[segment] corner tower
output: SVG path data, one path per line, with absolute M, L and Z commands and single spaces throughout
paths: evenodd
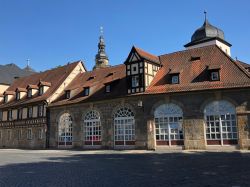
M 109 67 L 109 60 L 107 54 L 106 56 L 105 47 L 105 43 L 103 33 L 103 29 L 101 26 L 100 30 L 100 34 L 98 46 L 98 52 L 95 57 L 95 65 L 93 69 L 95 69 Z
M 204 12 L 205 16 L 205 20 L 202 26 L 203 27 L 201 27 L 195 31 L 191 38 L 191 42 L 190 42 L 183 46 L 187 49 L 191 49 L 206 46 L 212 45 L 216 45 L 221 48 L 224 52 L 230 56 L 231 55 L 230 48 L 232 45 L 226 41 L 225 40 L 224 36 L 224 32 L 220 29 L 210 24 L 207 18 L 206 13 L 207 15 L 206 11 Z

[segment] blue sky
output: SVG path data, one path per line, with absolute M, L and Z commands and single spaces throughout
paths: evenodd
M 188 1 L 180 0 L 169 1 L 163 0 L 53 0 L 0 0 L 0 64 L 15 63 L 22 68 L 27 64 L 26 59 L 30 59 L 31 65 L 36 71 L 41 71 L 65 64 L 70 61 L 83 60 L 90 71 L 94 65 L 94 59 L 97 52 L 97 46 L 99 34 L 99 27 L 103 25 L 106 44 L 106 51 L 109 57 L 111 66 L 123 63 L 133 45 L 141 48 L 153 54 L 158 55 L 185 49 L 183 45 L 189 42 L 194 31 L 203 24 L 204 18 L 203 10 L 207 10 L 209 22 L 223 30 L 227 41 L 233 45 L 231 50 L 233 59 L 237 56 L 240 60 L 250 63 L 250 1 L 246 0 L 232 1 L 234 0 L 190 0 Z

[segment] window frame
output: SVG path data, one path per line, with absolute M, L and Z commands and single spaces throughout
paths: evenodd
M 131 82 L 131 87 L 134 88 L 141 86 L 140 85 L 140 79 L 139 75 L 134 75 L 133 77 L 132 75 Z
M 90 91 L 90 87 L 85 87 L 84 90 L 84 96 L 89 96 Z
M 12 109 L 9 109 L 7 113 L 7 117 L 8 121 L 12 121 L 13 118 Z
M 173 75 L 171 75 L 171 84 L 179 84 L 180 83 L 180 80 L 179 80 L 179 74 L 173 74 Z M 174 80 L 176 80 L 175 82 Z M 175 79 L 176 78 L 176 79 Z
M 219 81 L 220 79 L 220 74 L 219 70 L 214 70 L 210 72 L 210 80 L 213 81 Z M 215 79 L 213 75 L 217 75 L 217 76 Z
M 43 139 L 43 129 L 41 128 L 39 128 L 38 133 L 38 139 L 41 140 Z
M 4 95 L 4 103 L 7 103 L 8 101 L 8 95 Z
M 23 112 L 22 108 L 18 108 L 17 111 L 17 118 L 18 120 L 22 119 L 22 114 L 23 116 L 22 112 Z
M 33 106 L 29 106 L 28 108 L 27 106 L 27 118 L 33 118 Z
M 3 111 L 0 111 L 0 121 L 4 120 L 3 119 Z
M 28 89 L 27 94 L 27 98 L 32 98 L 32 89 Z
M 43 117 L 44 115 L 44 105 L 38 105 L 38 111 L 37 109 L 38 115 L 37 116 L 39 117 Z
M 27 140 L 32 140 L 32 130 L 33 129 L 29 128 L 27 130 Z
M 109 84 L 105 86 L 105 91 L 106 93 L 110 93 L 111 91 L 111 85 Z
M 17 91 L 16 94 L 16 99 L 17 101 L 21 99 L 20 96 L 21 95 L 19 91 Z
M 71 91 L 69 90 L 67 90 L 65 91 L 66 99 L 70 99 L 71 95 Z
M 44 86 L 40 86 L 38 92 L 39 96 L 43 95 L 44 93 Z

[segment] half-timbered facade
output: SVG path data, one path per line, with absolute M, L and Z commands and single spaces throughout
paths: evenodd
M 85 71 L 85 69 L 80 61 L 40 73 L 17 79 L 4 93 L 2 101 L 1 99 L 0 112 L 0 147 L 40 148 L 46 148 L 46 139 L 48 131 L 48 127 L 49 113 L 47 109 L 48 104 L 55 100 L 68 84 L 80 73 Z

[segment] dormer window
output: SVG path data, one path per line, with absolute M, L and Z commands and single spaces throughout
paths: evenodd
M 110 93 L 111 89 L 111 86 L 110 85 L 106 85 L 105 88 L 106 93 Z
M 16 94 L 16 100 L 20 100 L 20 92 L 17 91 Z
M 90 88 L 89 87 L 85 87 L 84 90 L 84 96 L 88 96 L 89 94 L 89 90 Z
M 70 99 L 70 90 L 66 90 L 65 94 L 66 98 L 66 99 Z
M 43 95 L 44 91 L 44 86 L 40 86 L 39 89 L 39 94 L 40 96 Z
M 95 76 L 90 76 L 87 80 L 89 81 L 95 78 Z
M 30 98 L 32 97 L 32 89 L 28 89 L 27 97 Z
M 171 77 L 171 84 L 179 84 L 179 74 L 173 74 Z
M 211 80 L 212 81 L 219 81 L 220 80 L 219 71 L 220 70 L 215 70 L 217 71 L 211 71 L 211 78 L 210 76 Z
M 137 74 L 136 76 L 132 76 L 132 87 L 139 87 L 139 77 Z
M 8 101 L 8 95 L 4 95 L 4 103 L 7 103 Z

